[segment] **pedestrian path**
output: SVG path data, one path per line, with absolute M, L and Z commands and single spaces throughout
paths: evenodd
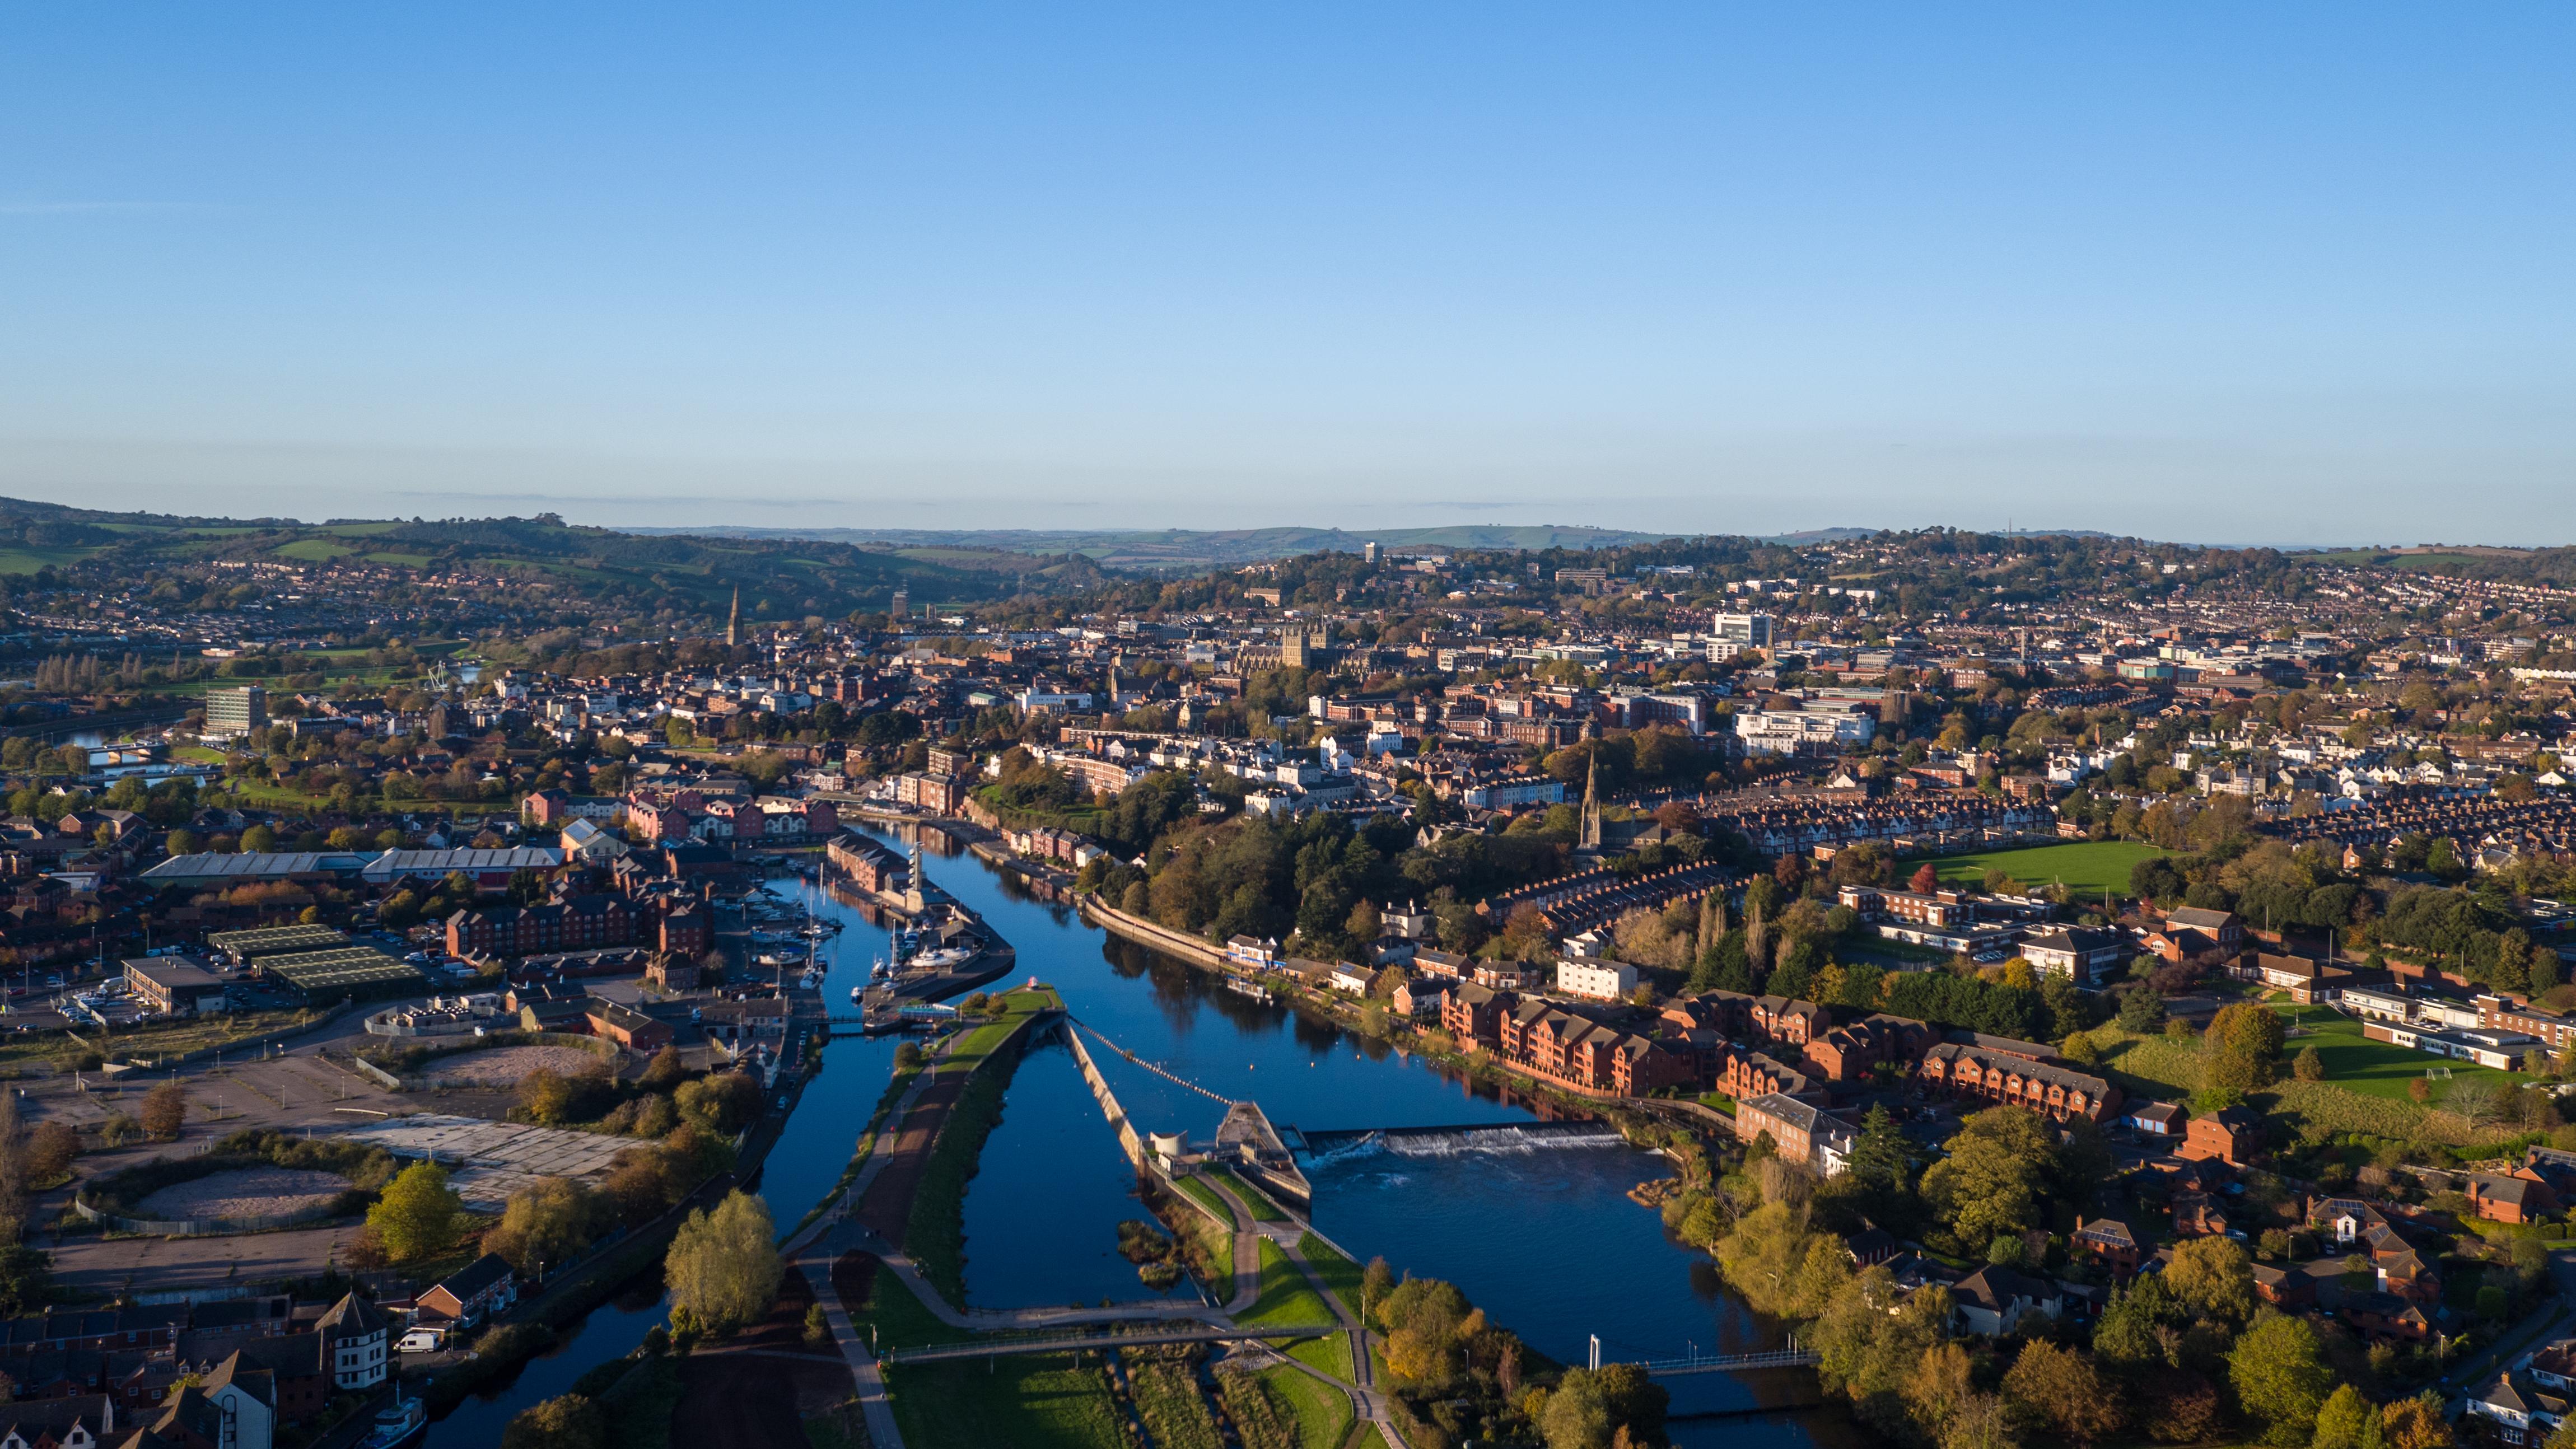
M 1011 1332 L 1115 1323 L 1198 1322 L 1229 1328 L 1260 1296 L 1260 1244 L 1265 1238 L 1278 1247 L 1332 1311 L 1348 1340 L 1354 1378 L 1345 1380 L 1282 1354 L 1282 1361 L 1348 1394 L 1358 1414 L 1354 1437 L 1371 1425 L 1398 1449 L 1406 1444 L 1376 1383 L 1368 1331 L 1331 1290 L 1299 1247 L 1310 1225 L 1290 1208 L 1285 1220 L 1262 1221 L 1229 1186 L 1204 1178 L 1232 1217 L 1233 1293 L 1224 1305 L 1156 1300 L 1101 1307 L 1064 1306 L 999 1310 L 955 1307 L 926 1279 L 915 1260 L 855 1219 L 853 1211 L 886 1164 L 899 1128 L 934 1077 L 929 1063 L 889 1111 L 862 1168 L 811 1223 L 790 1238 L 781 1252 L 812 1286 L 852 1377 L 874 1449 L 903 1449 L 902 1437 L 874 1348 L 862 1341 L 831 1269 L 841 1256 L 852 1251 L 868 1253 L 944 1325 L 977 1332 Z

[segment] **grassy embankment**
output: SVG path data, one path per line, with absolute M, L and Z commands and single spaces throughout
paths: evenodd
M 984 1143 L 1000 1120 L 1002 1103 L 1019 1061 L 1020 1030 L 1028 1016 L 1062 1004 L 1052 989 L 1007 992 L 993 999 L 1005 1009 L 1003 1017 L 969 1030 L 956 1048 L 933 1069 L 940 1077 L 963 1076 L 966 1082 L 938 1135 L 910 1209 L 904 1247 L 926 1277 L 952 1305 L 962 1308 L 965 1302 L 963 1196 L 977 1168 Z
M 1259 1241 L 1259 1292 L 1252 1306 L 1234 1320 L 1240 1325 L 1260 1327 L 1334 1323 L 1334 1313 L 1303 1273 L 1278 1246 L 1265 1238 Z M 1288 1355 L 1342 1379 L 1350 1379 L 1353 1371 L 1346 1340 L 1337 1332 L 1292 1342 L 1284 1346 Z
M 1210 1168 L 1209 1174 L 1243 1201 L 1254 1219 L 1261 1222 L 1285 1222 L 1288 1216 L 1266 1194 L 1230 1170 L 1223 1167 Z
M 1234 1219 L 1215 1192 L 1194 1177 L 1173 1179 L 1188 1199 L 1187 1204 L 1161 1192 L 1148 1193 L 1147 1200 L 1158 1218 L 1176 1235 L 1185 1265 L 1221 1300 L 1232 1296 Z

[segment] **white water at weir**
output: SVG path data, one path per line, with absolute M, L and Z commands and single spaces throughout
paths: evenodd
M 1350 1141 L 1339 1141 L 1308 1156 L 1311 1165 L 1320 1169 L 1380 1154 L 1408 1158 L 1447 1158 L 1473 1155 L 1524 1156 L 1546 1151 L 1626 1146 L 1617 1128 L 1601 1123 L 1589 1130 L 1517 1127 L 1503 1127 L 1454 1132 L 1372 1132 Z

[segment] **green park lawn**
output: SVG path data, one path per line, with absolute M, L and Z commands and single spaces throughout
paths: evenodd
M 1212 1168 L 1210 1174 L 1243 1201 L 1255 1221 L 1271 1222 L 1286 1221 L 1286 1215 L 1266 1194 L 1229 1170 L 1222 1167 Z
M 1195 1177 L 1180 1177 L 1172 1180 L 1180 1191 L 1230 1229 L 1233 1222 L 1233 1216 L 1220 1195 Z
M 1253 1305 L 1235 1320 L 1241 1325 L 1257 1327 L 1291 1326 L 1307 1324 L 1328 1325 L 1335 1321 L 1332 1311 L 1298 1268 L 1277 1245 L 1265 1238 L 1259 1242 L 1259 1292 Z
M 1349 1398 L 1342 1390 L 1322 1382 L 1293 1367 L 1281 1366 L 1260 1371 L 1256 1377 L 1279 1399 L 1295 1423 L 1300 1449 L 1335 1449 L 1347 1439 L 1356 1418 Z
M 2274 1007 L 2304 1030 L 2289 1037 L 2283 1054 L 2293 1059 L 2303 1048 L 2314 1045 L 2323 1064 L 2326 1082 L 2355 1092 L 2395 1100 L 2409 1100 L 2409 1084 L 2430 1069 L 2448 1068 L 2454 1080 L 2491 1080 L 2518 1085 L 2527 1079 L 2524 1074 L 2503 1071 L 2365 1038 L 2360 1022 L 2323 1007 Z
M 1356 1263 L 1310 1231 L 1301 1236 L 1298 1250 L 1333 1295 L 1356 1317 L 1361 1308 L 1363 1269 Z
M 1035 1449 L 1081 1449 L 1122 1442 L 1121 1416 L 1102 1369 L 1062 1356 L 1003 1357 L 994 1360 L 896 1365 L 889 1372 L 895 1414 L 905 1443 L 917 1449 L 983 1449 L 1004 1444 Z
M 1937 876 L 1944 882 L 1975 883 L 1990 869 L 1999 869 L 2030 887 L 2060 882 L 2083 897 L 2099 897 L 2106 888 L 2116 894 L 2128 894 L 2131 870 L 2137 863 L 2170 853 L 2153 845 L 2134 841 L 2102 841 L 2014 848 L 1936 859 Z

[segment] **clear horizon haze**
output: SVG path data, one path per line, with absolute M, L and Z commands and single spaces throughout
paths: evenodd
M 1081 529 L 1568 523 L 1653 531 L 1767 533 L 1836 526 L 2081 528 L 2207 543 L 2575 543 L 2576 226 L 2576 12 L 2563 7 L 1545 6 L 196 6 L 16 6 L 0 16 L 0 494 L 96 507 L 299 517 L 540 513 L 598 525 Z

